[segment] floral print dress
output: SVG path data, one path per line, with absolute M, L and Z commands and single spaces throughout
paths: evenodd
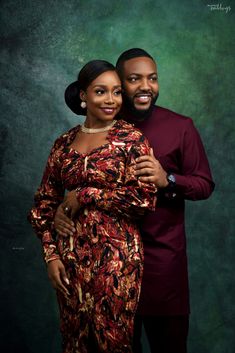
M 85 154 L 69 148 L 81 126 L 75 127 L 57 139 L 51 151 L 44 173 L 41 184 L 35 196 L 35 205 L 32 209 L 29 216 L 32 225 L 42 242 L 45 262 L 60 258 L 63 263 L 70 282 L 69 288 L 70 296 L 65 298 L 61 293 L 57 293 L 60 310 L 63 353 L 96 353 L 100 352 L 115 353 L 132 353 L 133 321 L 139 297 L 143 267 L 143 250 L 137 223 L 147 210 L 154 210 L 156 189 L 153 185 L 139 182 L 134 175 L 134 159 L 141 155 L 149 154 L 149 144 L 141 132 L 128 123 L 119 119 L 109 131 L 107 137 L 107 143 Z M 65 238 L 56 235 L 53 225 L 54 215 L 59 204 L 63 201 L 66 190 L 75 190 L 81 208 L 74 219 L 76 232 L 73 236 Z

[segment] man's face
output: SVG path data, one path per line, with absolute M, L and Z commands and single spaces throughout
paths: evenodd
M 122 81 L 124 92 L 123 96 L 125 108 L 130 109 L 136 116 L 143 117 L 148 116 L 152 109 L 157 99 L 159 92 L 158 80 L 157 73 L 157 68 L 155 62 L 151 58 L 145 57 L 137 57 L 124 62 L 122 77 Z

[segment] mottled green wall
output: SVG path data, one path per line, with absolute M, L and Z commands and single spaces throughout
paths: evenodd
M 0 274 L 1 288 L 1 327 L 0 348 L 2 352 L 45 353 L 59 352 L 58 314 L 54 293 L 50 286 L 41 258 L 40 245 L 26 221 L 26 214 L 31 205 L 33 193 L 39 182 L 50 147 L 54 139 L 64 131 L 77 123 L 78 119 L 66 107 L 63 100 L 64 89 L 75 77 L 82 64 L 93 58 L 103 58 L 114 62 L 120 52 L 134 46 L 146 48 L 158 61 L 161 90 L 159 104 L 193 118 L 203 138 L 216 182 L 216 189 L 209 201 L 189 203 L 187 207 L 187 224 L 192 313 L 189 343 L 189 353 L 231 353 L 235 351 L 235 317 L 234 248 L 235 244 L 234 209 L 234 153 L 235 149 L 234 112 L 234 59 L 235 55 L 234 44 L 235 1 L 225 0 L 221 5 L 231 7 L 226 11 L 221 9 L 212 11 L 208 5 L 215 2 L 192 0 L 163 1 L 117 0 L 83 1 L 47 0 L 2 0 L 1 5 L 1 121 L 0 161 L 1 165 L 1 270 Z

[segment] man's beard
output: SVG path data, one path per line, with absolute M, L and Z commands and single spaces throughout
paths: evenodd
M 147 119 L 151 116 L 153 110 L 156 102 L 159 96 L 159 92 L 154 96 L 151 97 L 151 102 L 149 108 L 144 110 L 137 109 L 134 104 L 133 99 L 133 98 L 128 97 L 124 91 L 122 95 L 123 101 L 122 110 L 123 110 L 125 117 L 126 115 L 127 120 L 136 120 L 141 121 Z

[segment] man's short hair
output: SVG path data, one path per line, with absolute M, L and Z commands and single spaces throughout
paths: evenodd
M 124 63 L 129 60 L 138 57 L 148 57 L 154 61 L 153 57 L 150 54 L 144 50 L 140 48 L 131 48 L 131 49 L 124 51 L 119 57 L 116 63 L 116 69 L 120 76 L 122 76 Z

